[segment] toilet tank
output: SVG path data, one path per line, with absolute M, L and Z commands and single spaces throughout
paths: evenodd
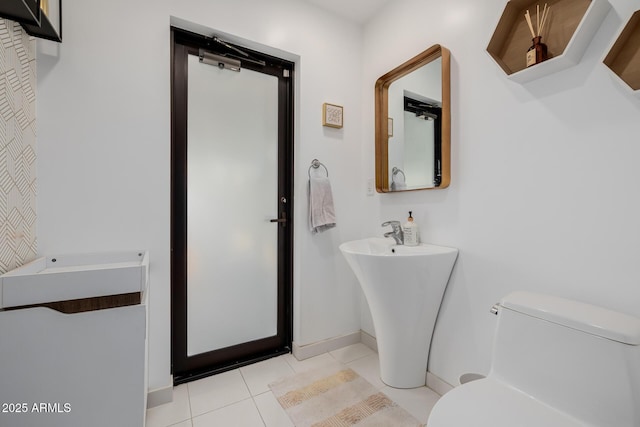
M 627 315 L 591 305 L 557 297 L 526 292 L 515 292 L 502 299 L 498 313 L 498 321 L 494 343 L 492 364 L 489 376 L 516 388 L 549 405 L 590 425 L 623 427 L 640 426 L 640 319 Z

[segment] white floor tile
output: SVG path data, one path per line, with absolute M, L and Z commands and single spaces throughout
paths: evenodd
M 272 392 L 267 392 L 253 397 L 261 417 L 267 427 L 294 427 L 294 426 L 290 419 L 275 397 Z
M 265 427 L 262 419 L 254 403 L 253 399 L 250 398 L 194 418 L 193 419 L 193 427 L 258 427 Z
M 244 378 L 252 396 L 254 396 L 269 391 L 268 384 L 283 378 L 294 374 L 295 372 L 282 356 L 280 356 L 247 366 L 240 368 L 241 373 Z
M 189 395 L 192 413 L 193 418 L 197 416 L 216 409 L 241 401 L 250 397 L 249 391 L 238 369 L 209 377 L 196 381 L 188 383 Z
M 322 367 L 336 362 L 335 358 L 328 353 L 323 353 L 323 354 L 316 356 L 300 361 L 295 358 L 292 354 L 288 354 L 283 357 L 296 373 L 304 372 Z
M 376 353 L 368 347 L 361 343 L 357 343 L 329 352 L 335 359 L 342 363 L 348 363 L 363 357 L 369 356 Z
M 379 358 L 377 354 L 374 353 L 370 355 L 356 360 L 347 364 L 347 366 L 351 368 L 375 387 L 379 389 L 386 387 L 380 378 Z
M 397 389 L 387 386 L 380 380 L 378 354 L 362 344 L 355 344 L 299 362 L 293 355 L 289 354 L 261 362 L 183 385 L 174 388 L 173 402 L 147 410 L 146 427 L 216 427 L 223 426 L 246 427 L 294 427 L 292 423 L 269 389 L 268 384 L 297 373 L 315 369 L 338 361 L 347 365 L 423 423 L 427 422 L 431 410 L 439 398 L 438 394 L 425 387 L 414 389 Z
M 187 385 L 183 384 L 173 388 L 173 401 L 147 410 L 146 419 L 146 427 L 166 427 L 190 419 L 191 415 Z
M 422 423 L 426 423 L 432 408 L 440 397 L 437 393 L 426 387 L 423 387 L 411 389 L 399 389 L 386 386 L 381 391 L 410 413 Z

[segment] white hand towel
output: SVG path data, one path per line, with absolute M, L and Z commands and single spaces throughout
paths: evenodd
M 332 228 L 336 226 L 335 214 L 331 186 L 329 179 L 325 177 L 313 178 L 309 179 L 309 221 L 310 229 L 313 234 Z

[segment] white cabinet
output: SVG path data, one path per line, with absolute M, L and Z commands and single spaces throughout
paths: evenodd
M 0 314 L 0 406 L 0 426 L 23 427 L 105 427 L 120 426 L 143 427 L 145 422 L 147 383 L 147 282 L 148 258 L 144 250 L 128 253 L 49 257 L 35 261 L 0 277 L 2 300 Z M 56 258 L 57 267 L 46 265 Z

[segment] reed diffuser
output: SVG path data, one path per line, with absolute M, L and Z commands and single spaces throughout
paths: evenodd
M 534 30 L 533 22 L 529 10 L 526 11 L 525 18 L 532 36 L 532 45 L 528 50 L 526 54 L 526 68 L 544 61 L 548 58 L 547 46 L 542 41 L 542 33 L 550 11 L 550 7 L 545 3 L 541 16 L 540 14 L 540 6 L 536 5 L 536 30 Z

